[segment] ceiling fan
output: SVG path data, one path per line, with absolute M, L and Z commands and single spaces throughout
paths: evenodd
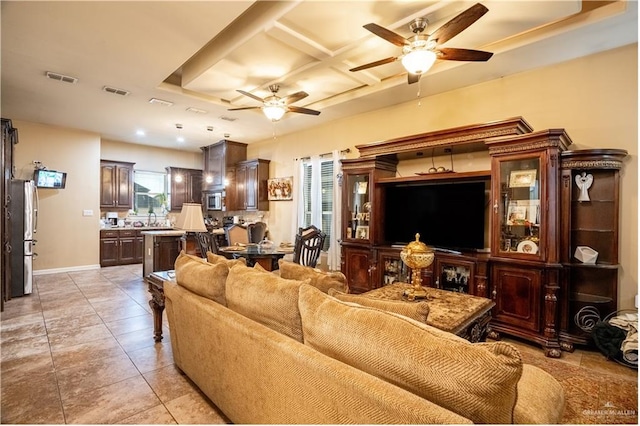
M 319 115 L 320 111 L 289 105 L 292 103 L 300 100 L 308 96 L 308 92 L 300 91 L 282 98 L 278 97 L 277 94 L 280 85 L 274 84 L 269 86 L 272 95 L 263 99 L 251 93 L 241 90 L 236 90 L 240 93 L 263 103 L 262 106 L 236 108 L 228 109 L 229 111 L 255 109 L 262 109 L 265 116 L 274 122 L 280 120 L 286 112 L 293 112 L 314 115 Z
M 447 22 L 430 35 L 422 34 L 429 22 L 423 18 L 418 18 L 411 22 L 409 27 L 415 35 L 407 39 L 394 32 L 374 23 L 364 25 L 365 29 L 397 46 L 402 47 L 402 55 L 383 59 L 353 68 L 348 71 L 354 72 L 401 60 L 403 65 L 408 70 L 408 83 L 411 84 L 419 81 L 421 75 L 428 71 L 436 59 L 462 61 L 488 61 L 494 53 L 476 50 L 455 48 L 444 48 L 438 47 L 457 35 L 484 15 L 488 10 L 484 5 L 477 3 Z

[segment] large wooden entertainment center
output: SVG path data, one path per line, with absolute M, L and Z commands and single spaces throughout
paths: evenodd
M 385 216 L 394 205 L 387 205 L 388 193 L 397 187 L 484 182 L 488 192 L 486 244 L 491 249 L 438 251 L 431 267 L 422 271 L 423 285 L 491 298 L 495 301 L 490 337 L 499 338 L 501 332 L 539 343 L 549 357 L 560 357 L 562 350 L 573 350 L 573 343 L 589 344 L 589 332 L 580 322 L 580 314 L 596 309 L 602 318 L 617 310 L 619 186 L 619 173 L 626 151 L 610 149 L 567 151 L 572 141 L 563 129 L 533 130 L 522 117 L 443 130 L 359 146 L 360 158 L 343 160 L 342 270 L 347 277 L 352 292 L 361 293 L 395 282 L 410 280 L 410 273 L 400 259 L 401 245 L 392 245 L 385 233 Z M 458 153 L 489 152 L 490 170 L 460 172 L 420 173 L 411 176 L 397 177 L 399 162 L 412 159 L 429 158 L 451 151 Z M 599 253 L 596 263 L 583 263 L 575 258 L 575 249 L 586 245 Z

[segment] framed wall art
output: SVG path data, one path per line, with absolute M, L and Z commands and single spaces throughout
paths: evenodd
M 293 177 L 292 177 L 276 178 L 268 179 L 267 183 L 268 197 L 268 201 L 293 200 Z
M 511 171 L 510 176 L 509 183 L 509 187 L 513 188 L 516 187 L 534 187 L 536 183 L 536 177 L 537 171 L 534 169 L 530 170 L 517 170 Z

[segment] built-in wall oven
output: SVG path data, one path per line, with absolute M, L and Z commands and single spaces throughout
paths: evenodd
M 206 206 L 207 210 L 216 210 L 218 211 L 222 210 L 222 204 L 223 192 L 210 192 L 206 194 Z

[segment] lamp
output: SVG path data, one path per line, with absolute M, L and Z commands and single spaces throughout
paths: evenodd
M 183 250 L 188 253 L 187 244 L 188 237 L 190 233 L 199 232 L 207 232 L 207 229 L 205 225 L 201 207 L 201 204 L 191 203 L 184 203 L 176 224 L 176 228 L 186 231 L 181 240 Z
M 274 122 L 278 121 L 282 118 L 286 111 L 285 107 L 280 101 L 275 100 L 273 101 L 269 101 L 265 102 L 265 106 L 262 107 L 263 112 L 268 119 Z
M 434 63 L 436 59 L 436 55 L 433 51 L 422 48 L 414 48 L 402 58 L 402 64 L 409 73 L 419 75 L 427 72 Z

